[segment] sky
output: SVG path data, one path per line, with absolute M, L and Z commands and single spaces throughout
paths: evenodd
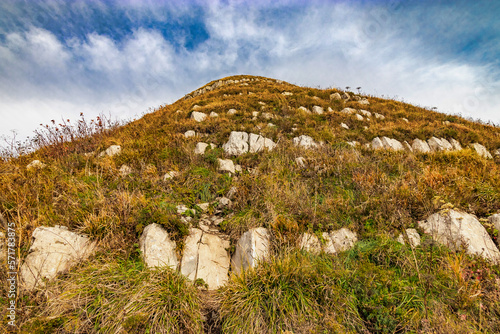
M 500 124 L 500 1 L 375 0 L 343 1 L 243 1 L 200 1 L 68 0 L 26 1 L 1 0 L 0 5 L 0 135 L 11 136 L 14 129 L 21 138 L 31 135 L 42 124 L 63 119 L 77 120 L 81 112 L 89 119 L 103 113 L 119 120 L 135 119 L 161 105 L 169 104 L 210 81 L 231 75 L 245 74 L 269 77 L 304 86 L 324 88 L 362 87 L 361 92 L 375 96 L 393 98 L 424 107 L 436 107 L 438 111 Z

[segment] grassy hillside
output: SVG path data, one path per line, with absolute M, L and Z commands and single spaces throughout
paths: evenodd
M 500 333 L 500 267 L 458 251 L 450 251 L 424 236 L 422 245 L 414 249 L 394 241 L 400 232 L 441 209 L 453 207 L 484 218 L 500 211 L 500 158 L 484 159 L 467 146 L 478 141 L 492 152 L 500 148 L 500 128 L 390 100 L 367 96 L 369 106 L 356 101 L 330 100 L 330 95 L 341 90 L 305 88 L 262 77 L 236 76 L 221 80 L 249 79 L 188 96 L 123 126 L 106 126 L 70 128 L 62 139 L 53 126 L 38 137 L 43 147 L 35 152 L 0 162 L 0 212 L 17 227 L 19 258 L 28 254 L 31 234 L 36 227 L 61 225 L 88 235 L 98 243 L 98 253 L 36 292 L 21 291 L 17 302 L 22 333 L 425 333 Z M 231 278 L 229 284 L 214 293 L 194 286 L 177 272 L 144 268 L 136 245 L 144 227 L 155 222 L 165 227 L 181 250 L 189 227 L 176 212 L 176 205 L 183 204 L 195 210 L 200 203 L 215 202 L 233 187 L 237 189 L 232 208 L 224 210 L 220 231 L 230 236 L 233 247 L 241 234 L 253 227 L 268 227 L 273 233 L 273 256 L 255 269 Z M 279 145 L 271 152 L 248 153 L 231 159 L 244 170 L 233 177 L 218 171 L 217 158 L 226 158 L 222 147 L 232 131 L 247 131 L 273 139 Z M 319 233 L 346 227 L 357 233 L 359 241 L 353 249 L 335 256 L 296 250 L 298 236 L 304 232 Z M 458 140 L 465 150 L 424 154 L 370 149 L 363 145 L 381 135 L 409 142 L 434 136 Z M 305 134 L 324 144 L 318 149 L 306 150 L 293 145 L 292 138 Z M 355 116 L 339 112 L 347 107 L 382 114 L 386 119 L 357 120 Z M 196 104 L 200 112 L 219 114 L 199 123 L 188 117 Z M 121 145 L 122 153 L 109 158 L 97 155 L 111 145 Z M 192 153 L 198 141 L 218 145 L 199 156 Z M 297 110 L 302 107 L 322 106 L 326 112 L 320 115 Z M 47 166 L 42 169 L 28 170 L 26 166 L 36 158 Z M 483 223 L 495 241 L 498 232 L 483 219 Z M 0 304 L 7 303 L 7 284 L 1 290 Z M 179 171 L 179 176 L 165 181 L 163 177 L 169 171 Z M 125 163 L 133 173 L 122 176 L 119 171 Z M 200 135 L 186 139 L 182 134 L 191 129 Z M 296 157 L 305 157 L 306 167 L 297 166 Z M 201 215 L 195 213 L 192 222 L 195 227 Z M 361 143 L 356 148 L 346 143 L 353 141 Z M 229 116 L 228 109 L 237 109 L 237 113 Z M 5 272 L 0 272 L 0 280 L 5 283 Z M 5 320 L 4 306 L 0 313 Z

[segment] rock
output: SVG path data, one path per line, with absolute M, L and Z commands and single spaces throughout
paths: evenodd
M 413 152 L 413 150 L 410 144 L 406 141 L 404 141 L 403 144 L 403 146 L 406 151 Z
M 170 179 L 174 178 L 180 175 L 180 173 L 176 171 L 172 171 L 168 172 L 164 175 L 163 180 L 166 181 Z
M 345 251 L 351 249 L 358 240 L 355 233 L 346 228 L 341 228 L 340 230 L 334 231 L 329 234 L 336 251 L 337 252 Z
M 339 252 L 345 251 L 353 247 L 355 243 L 358 239 L 355 233 L 346 228 L 342 228 L 342 229 L 328 233 L 326 232 L 322 233 L 322 238 L 326 242 L 322 245 L 317 236 L 306 233 L 303 234 L 299 240 L 299 247 L 306 250 L 310 252 L 316 253 L 322 251 L 329 254 L 335 254 Z
M 330 95 L 330 99 L 331 101 L 334 100 L 340 100 L 342 99 L 341 95 L 337 92 L 338 93 L 334 93 Z
M 357 120 L 361 121 L 365 120 L 364 119 L 361 115 L 357 114 L 355 116 Z
M 350 99 L 350 95 L 348 93 L 344 92 L 341 96 L 343 100 L 348 100 Z
M 500 149 L 498 149 L 494 152 L 495 156 L 500 157 Z
M 206 114 L 201 112 L 193 111 L 190 118 L 196 121 L 197 122 L 201 122 L 205 120 L 207 116 Z
M 291 96 L 294 94 L 290 92 L 283 92 L 282 95 L 287 96 Z
M 196 135 L 195 131 L 191 130 L 189 130 L 184 133 L 184 137 L 187 138 L 194 137 Z
M 46 167 L 46 164 L 45 164 L 38 160 L 34 160 L 28 164 L 26 168 L 28 170 L 33 170 L 42 169 Z
M 243 172 L 242 171 L 242 169 L 241 165 L 237 164 L 236 166 L 235 164 L 235 171 L 239 173 Z
M 350 114 L 354 114 L 356 113 L 356 109 L 350 108 L 344 108 L 341 112 L 341 113 Z
M 233 186 L 234 187 L 231 187 L 226 196 L 227 198 L 232 199 L 233 199 L 235 195 L 236 195 L 238 191 L 237 187 Z
M 446 144 L 442 142 L 442 141 L 440 138 L 432 137 L 427 141 L 432 152 L 437 152 L 446 150 Z
M 409 123 L 409 120 L 406 118 L 400 118 L 407 123 Z
M 298 108 L 298 111 L 307 113 L 311 113 L 312 112 L 308 109 L 302 106 Z
M 183 113 L 183 110 L 178 109 L 177 111 L 176 109 L 176 113 L 178 113 L 176 114 Z
M 198 111 L 202 109 L 202 107 L 198 105 L 194 105 L 191 109 L 194 111 Z
M 477 153 L 480 156 L 487 159 L 493 159 L 492 155 L 490 153 L 486 148 L 486 147 L 478 143 L 475 143 L 471 144 L 471 146 Z
M 372 113 L 366 110 L 360 109 L 359 111 L 363 116 L 370 117 L 372 116 Z
M 219 114 L 214 112 L 211 112 L 209 115 L 209 117 L 216 118 L 214 117 L 219 117 Z
M 385 118 L 385 116 L 377 113 L 374 113 L 375 118 L 377 119 L 384 120 Z
M 382 137 L 381 140 L 384 146 L 384 148 L 389 149 L 391 149 L 397 151 L 403 151 L 404 149 L 403 145 L 398 140 L 389 138 L 387 137 Z
M 371 148 L 375 150 L 382 149 L 384 148 L 384 145 L 379 137 L 377 137 L 373 139 L 371 143 Z
M 295 146 L 300 146 L 306 149 L 315 148 L 319 147 L 318 146 L 318 144 L 314 142 L 314 140 L 309 136 L 305 135 L 301 135 L 301 136 L 293 138 L 293 142 Z
M 274 149 L 276 145 L 272 140 L 264 137 L 260 135 L 258 135 L 251 133 L 249 136 L 249 152 L 252 153 L 256 153 L 261 151 L 265 149 L 267 149 L 270 151 Z
M 500 214 L 494 214 L 488 218 L 488 222 L 494 226 L 496 230 L 500 232 Z M 496 241 L 500 243 L 500 240 Z
M 209 208 L 210 204 L 211 203 L 201 203 L 197 205 L 201 210 L 203 212 L 207 212 Z
M 452 146 L 453 150 L 459 151 L 462 150 L 461 144 L 456 140 L 452 138 L 451 140 L 450 138 L 450 143 Z
M 306 166 L 306 159 L 302 157 L 297 157 L 295 160 L 296 164 L 301 168 L 305 168 Z
M 352 98 L 353 101 L 360 101 L 361 99 L 361 97 L 359 96 L 353 95 Z
M 342 128 L 349 130 L 349 127 L 344 123 L 342 123 L 340 124 Z
M 139 245 L 141 252 L 141 256 L 145 264 L 149 267 L 160 267 L 167 266 L 175 270 L 177 269 L 178 263 L 177 257 L 175 252 L 176 246 L 175 242 L 171 240 L 167 231 L 159 224 L 154 223 L 145 227 L 143 232 L 139 240 Z
M 55 227 L 39 227 L 34 230 L 33 235 L 34 240 L 30 248 L 29 253 L 22 265 L 20 275 L 26 289 L 31 290 L 40 285 L 43 285 L 42 278 L 50 279 L 55 278 L 57 274 L 68 270 L 78 262 L 85 259 L 93 253 L 95 249 L 95 243 L 91 242 L 88 237 L 70 231 L 66 228 L 57 226 Z
M 321 243 L 319 239 L 316 235 L 307 233 L 304 233 L 299 239 L 299 248 L 311 253 L 318 253 L 321 251 L 322 247 Z
M 237 110 L 235 109 L 229 109 L 227 113 L 229 115 L 233 115 L 237 113 Z
M 358 102 L 358 103 L 364 105 L 368 105 L 370 104 L 368 100 L 369 99 L 363 98 L 359 101 Z
M 448 125 L 452 124 L 448 121 L 443 121 L 443 124 L 448 126 Z
M 176 208 L 177 214 L 183 215 L 186 211 L 190 210 L 187 206 L 183 205 L 178 205 Z
M 419 246 L 421 242 L 420 236 L 416 229 L 409 228 L 411 229 L 406 229 L 405 232 L 407 236 L 411 246 L 412 248 Z M 398 238 L 397 239 L 398 242 L 404 245 L 406 244 L 405 241 L 403 234 L 400 234 Z
M 267 113 L 263 113 L 262 115 L 264 119 L 269 120 L 274 118 L 274 115 L 272 113 L 266 112 Z
M 349 146 L 354 147 L 358 146 L 361 144 L 357 141 L 348 141 L 350 142 L 346 142 Z
M 227 143 L 222 146 L 226 154 L 233 155 L 240 155 L 248 152 L 249 148 L 248 139 L 250 138 L 246 132 L 242 132 L 232 131 L 230 135 Z
M 258 262 L 265 259 L 270 254 L 270 234 L 266 228 L 261 227 L 250 230 L 243 234 L 236 246 L 236 250 L 231 262 L 232 270 L 238 274 L 242 271 L 256 266 Z
M 491 239 L 486 230 L 475 216 L 462 212 L 454 210 L 449 210 L 433 214 L 424 221 L 419 222 L 419 226 L 427 233 L 431 235 L 434 240 L 439 243 L 447 246 L 453 250 L 458 250 L 463 245 L 469 254 L 474 255 L 478 255 L 484 258 L 492 261 L 496 263 L 500 262 L 500 252 Z
M 120 176 L 124 177 L 132 173 L 132 168 L 129 166 L 125 164 L 124 165 L 123 164 L 119 170 Z
M 328 112 L 333 112 L 333 109 L 330 107 L 328 107 L 327 111 L 328 109 Z
M 225 284 L 228 279 L 228 274 L 230 263 L 229 255 L 227 250 L 230 245 L 229 241 L 221 239 L 219 236 L 203 232 L 201 229 L 192 228 L 185 242 L 184 253 L 181 262 L 181 274 L 194 281 L 201 278 L 207 284 L 209 290 L 214 290 Z
M 316 106 L 313 106 L 312 111 L 314 113 L 320 115 L 324 113 L 324 109 L 322 107 L 318 106 L 314 105 Z
M 218 161 L 219 165 L 219 171 L 228 172 L 235 174 L 235 166 L 232 160 L 230 159 L 220 159 L 219 157 Z
M 109 147 L 104 151 L 99 154 L 99 157 L 109 156 L 110 157 L 121 153 L 121 146 L 117 145 L 112 145 Z
M 429 147 L 428 143 L 419 139 L 415 139 L 412 143 L 412 148 L 414 152 L 426 153 L 430 153 L 431 152 L 431 148 Z
M 218 203 L 219 201 L 218 208 L 222 209 L 227 208 L 231 208 L 232 206 L 232 202 L 229 198 L 225 197 L 220 197 L 218 201 Z
M 205 151 L 209 145 L 207 144 L 208 143 L 198 142 L 194 150 L 194 154 L 201 155 L 205 153 Z
M 253 110 L 252 115 L 254 118 L 258 117 L 260 113 L 258 111 L 254 111 Z

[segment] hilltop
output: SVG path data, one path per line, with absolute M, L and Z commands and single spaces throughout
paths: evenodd
M 128 124 L 103 126 L 100 120 L 63 129 L 51 127 L 37 139 L 43 144 L 34 152 L 0 162 L 0 211 L 7 221 L 15 224 L 21 286 L 17 301 L 17 323 L 22 333 L 243 333 L 500 333 L 500 253 L 497 241 L 500 219 L 500 128 L 393 100 L 343 90 L 302 87 L 269 78 L 242 75 L 218 79 Z M 7 306 L 9 285 L 2 285 L 0 301 Z M 2 308 L 3 328 L 8 331 L 6 308 Z M 8 270 L 0 273 L 1 282 L 6 282 Z

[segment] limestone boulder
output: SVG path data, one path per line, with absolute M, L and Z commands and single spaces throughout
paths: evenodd
M 193 111 L 190 118 L 196 121 L 196 122 L 200 122 L 204 121 L 207 117 L 208 116 L 204 113 L 196 111 Z
M 364 116 L 369 117 L 373 116 L 372 115 L 372 113 L 366 110 L 361 109 L 361 110 L 358 111 Z
M 51 280 L 59 273 L 65 272 L 80 261 L 84 260 L 94 252 L 95 248 L 95 244 L 86 236 L 69 231 L 66 227 L 39 227 L 35 229 L 32 236 L 33 242 L 29 250 L 29 253 L 21 267 L 20 276 L 26 289 L 31 290 L 38 286 L 43 286 L 43 279 Z
M 184 137 L 187 138 L 194 137 L 196 135 L 195 131 L 191 130 L 189 130 L 184 133 Z
M 358 103 L 364 105 L 368 105 L 370 104 L 367 98 L 360 98 L 362 99 L 358 101 Z
M 214 290 L 220 287 L 226 283 L 228 279 L 228 273 L 230 265 L 230 259 L 228 251 L 230 244 L 228 240 L 225 240 L 218 236 L 204 232 L 200 229 L 192 228 L 189 235 L 185 241 L 184 253 L 182 257 L 180 270 L 183 275 L 193 281 L 201 278 L 207 284 L 209 290 Z
M 446 140 L 447 139 L 441 138 L 432 137 L 427 141 L 431 150 L 431 151 L 435 152 L 444 151 L 448 151 L 453 150 L 453 149 L 452 145 Z
M 338 93 L 334 93 L 330 95 L 330 99 L 331 101 L 336 100 L 340 100 L 342 99 L 341 95 L 337 92 Z
M 398 140 L 390 138 L 384 136 L 384 137 L 381 138 L 381 141 L 385 149 L 391 149 L 397 151 L 403 151 L 404 149 L 403 145 Z
M 358 240 L 356 233 L 353 232 L 346 228 L 341 228 L 340 230 L 334 231 L 329 234 L 335 250 L 337 252 L 345 251 L 351 249 Z
M 486 147 L 478 143 L 474 143 L 470 145 L 476 152 L 478 155 L 484 158 L 489 159 L 493 159 L 493 158 L 491 154 L 486 148 Z
M 415 229 L 410 228 L 405 230 L 406 235 L 410 244 L 413 248 L 419 246 L 421 242 L 421 239 L 419 234 L 417 230 Z M 398 242 L 404 245 L 406 244 L 404 235 L 402 234 L 401 233 L 397 239 Z
M 244 233 L 239 240 L 236 246 L 236 250 L 231 262 L 233 271 L 238 274 L 242 271 L 256 266 L 258 262 L 268 257 L 270 250 L 270 233 L 266 228 L 260 227 L 249 230 Z
M 119 170 L 120 176 L 124 177 L 132 173 L 133 171 L 131 167 L 125 164 L 123 164 L 120 168 Z
M 219 115 L 219 114 L 215 112 L 211 112 L 209 115 L 209 117 L 215 118 L 220 116 Z
M 315 115 L 316 114 L 320 115 L 324 113 L 324 109 L 322 107 L 318 106 L 314 105 L 316 106 L 313 106 L 312 111 Z
M 172 179 L 179 176 L 181 174 L 177 171 L 170 171 L 168 172 L 164 175 L 163 180 L 166 181 L 170 179 Z
M 304 148 L 306 149 L 317 148 L 318 146 L 318 144 L 309 136 L 305 135 L 301 135 L 301 136 L 293 138 L 293 142 L 295 146 L 299 146 Z
M 360 121 L 363 121 L 364 120 L 363 116 L 362 116 L 359 114 L 355 114 L 356 119 Z
M 346 228 L 345 228 L 328 233 L 326 232 L 322 233 L 323 244 L 316 235 L 305 233 L 300 237 L 299 242 L 299 247 L 306 250 L 310 252 L 316 253 L 322 251 L 329 254 L 334 254 L 351 249 L 357 241 L 357 237 L 355 233 Z
M 194 154 L 198 155 L 202 155 L 206 152 L 205 151 L 209 145 L 209 144 L 201 142 L 198 142 L 194 150 Z
M 322 247 L 321 243 L 319 239 L 316 235 L 307 233 L 303 233 L 299 239 L 299 248 L 311 253 L 318 253 L 321 251 Z
M 264 137 L 260 135 L 258 135 L 251 133 L 249 136 L 249 152 L 252 153 L 256 153 L 261 151 L 265 149 L 267 149 L 270 151 L 274 149 L 276 145 L 272 140 Z
M 235 173 L 235 167 L 234 162 L 230 159 L 220 159 L 219 157 L 218 161 L 219 165 L 219 171 L 225 172 L 229 172 L 233 174 Z
M 426 233 L 430 234 L 435 241 L 448 247 L 454 250 L 459 249 L 463 245 L 470 255 L 477 255 L 496 263 L 500 262 L 500 252 L 483 226 L 475 216 L 459 211 L 453 210 L 449 210 L 433 214 L 424 221 L 420 221 L 419 225 Z
M 311 113 L 312 112 L 308 109 L 302 106 L 297 109 L 297 110 L 301 112 L 307 113 Z
M 459 142 L 455 139 L 451 138 L 450 140 L 450 144 L 452 145 L 453 150 L 458 151 L 462 150 L 462 146 L 461 146 L 460 142 Z
M 248 152 L 249 148 L 248 140 L 249 138 L 248 133 L 243 132 L 231 131 L 228 142 L 223 145 L 223 148 L 226 154 L 231 155 L 240 155 Z
M 350 114 L 356 114 L 357 110 L 356 112 L 356 109 L 350 108 L 344 108 L 341 112 L 341 113 Z
M 149 267 L 162 267 L 166 266 L 176 270 L 178 266 L 178 262 L 175 250 L 176 246 L 175 242 L 171 240 L 167 231 L 159 224 L 154 223 L 146 226 L 139 240 L 139 245 L 141 252 L 141 256 L 145 264 Z
M 235 109 L 229 109 L 227 113 L 229 115 L 233 115 L 237 113 L 237 110 Z
M 99 157 L 109 156 L 109 157 L 120 154 L 121 152 L 121 146 L 117 145 L 111 145 L 104 151 L 99 154 Z
M 46 167 L 46 164 L 43 163 L 39 160 L 33 160 L 33 161 L 29 163 L 26 167 L 26 169 L 30 171 L 35 170 L 42 169 Z
M 382 149 L 384 148 L 384 145 L 382 141 L 379 137 L 377 137 L 373 139 L 370 145 L 371 145 L 371 148 L 375 150 Z
M 375 118 L 377 119 L 384 120 L 385 118 L 385 116 L 381 114 L 377 113 L 374 113 Z
M 415 139 L 412 143 L 412 148 L 414 152 L 426 153 L 430 153 L 431 152 L 431 148 L 430 148 L 428 143 L 424 141 L 419 139 Z

